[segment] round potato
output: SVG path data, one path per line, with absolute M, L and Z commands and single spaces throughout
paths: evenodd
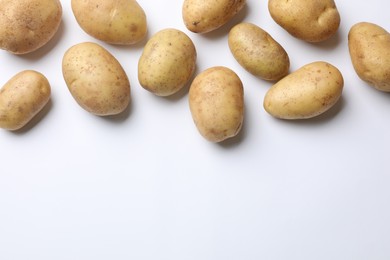
M 320 42 L 329 38 L 337 32 L 340 22 L 340 16 L 336 6 L 334 0 L 292 0 L 288 1 L 284 0 L 269 0 L 268 5 L 269 12 L 276 23 L 277 23 L 293 36 L 308 42 Z
M 189 96 L 189 101 L 190 109 L 194 122 L 202 136 L 210 142 L 220 142 L 228 138 L 236 136 L 239 132 L 243 123 L 244 113 L 244 100 L 243 85 L 237 74 L 228 68 L 219 66 L 210 68 L 197 75 L 190 87 Z
M 265 31 L 256 25 L 249 23 L 240 23 L 232 28 L 229 33 L 228 40 L 229 47 L 233 55 L 240 65 L 252 74 L 264 79 L 273 81 L 278 80 L 288 74 L 290 64 L 288 55 L 282 46 L 277 42 Z
M 45 76 L 38 72 L 30 70 L 26 70 L 19 73 L 13 77 L 4 85 L 0 91 L 0 128 L 6 129 L 12 131 L 20 129 L 24 126 L 47 104 L 50 99 L 51 93 L 50 85 Z
M 265 96 L 263 105 L 266 111 L 274 117 L 284 119 L 305 119 L 314 117 L 323 113 L 332 107 L 339 99 L 342 93 L 344 81 L 341 73 L 337 68 L 328 63 L 320 61 L 307 64 L 296 71 L 283 78 L 269 89 Z
M 118 114 L 126 109 L 130 101 L 130 84 L 127 75 L 118 61 L 106 49 L 95 43 L 84 42 L 76 45 L 67 50 L 63 58 L 62 65 L 63 76 L 68 87 L 72 95 L 79 105 L 87 111 L 93 114 L 101 116 L 113 115 Z
M 182 15 L 184 23 L 188 30 L 197 33 L 206 33 L 214 30 L 220 27 L 225 24 L 246 5 L 246 0 L 234 0 L 236 1 L 228 0 L 184 0 L 182 8 Z
M 195 71 L 196 57 L 197 56 L 195 47 L 191 39 L 184 33 L 175 29 L 166 29 L 156 33 L 147 43 L 139 60 L 138 67 L 138 78 L 141 86 L 147 90 L 159 96 L 168 96 L 174 94 L 186 85 Z
M 133 0 L 72 0 L 71 4 L 74 15 L 81 28 L 88 34 L 97 39 L 111 44 L 126 45 L 134 44 L 142 40 L 146 36 L 147 30 L 147 19 L 144 11 L 137 1 Z
M 23 54 L 32 52 L 45 45 L 54 35 L 57 31 L 61 22 L 62 16 L 62 7 L 59 0 L 0 0 L 0 48 L 15 54 Z
M 350 30 L 348 36 L 348 41 L 349 51 L 353 66 L 358 76 L 363 80 L 379 90 L 387 92 L 390 92 L 390 35 L 384 28 L 372 23 L 362 22 L 354 25 Z

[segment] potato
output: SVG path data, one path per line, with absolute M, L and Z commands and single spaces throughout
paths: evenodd
M 288 55 L 282 46 L 277 42 L 265 31 L 256 25 L 249 23 L 240 23 L 233 27 L 229 32 L 228 41 L 229 47 L 233 55 L 242 67 L 254 75 L 266 80 L 272 80 L 270 81 L 278 80 L 288 74 L 290 64 Z
M 326 62 L 319 61 L 308 64 L 302 67 L 296 71 L 285 77 L 278 82 L 269 89 L 265 96 L 263 105 L 266 111 L 274 117 L 284 119 L 305 119 L 314 117 L 323 113 L 332 107 L 339 99 L 342 93 L 344 81 L 342 75 L 337 68 Z
M 147 19 L 144 11 L 137 1 L 133 0 L 72 0 L 71 2 L 72 10 L 77 21 L 81 28 L 88 34 L 95 38 L 108 43 L 122 45 L 129 45 L 134 44 L 142 40 L 146 36 L 147 30 Z
M 62 65 L 63 76 L 71 94 L 80 106 L 90 113 L 101 116 L 113 115 L 118 114 L 125 110 L 130 101 L 130 84 L 127 75 L 118 61 L 106 49 L 95 43 L 85 42 L 76 45 L 67 50 L 63 58 Z
M 147 90 L 159 96 L 168 96 L 174 94 L 186 85 L 195 71 L 196 59 L 197 53 L 194 45 L 191 39 L 184 33 L 175 29 L 165 29 L 156 33 L 147 43 L 139 60 L 138 67 L 138 78 L 141 86 Z
M 20 129 L 24 126 L 47 104 L 50 99 L 51 93 L 50 85 L 45 76 L 38 72 L 30 70 L 25 70 L 15 75 L 4 85 L 0 91 L 0 128 L 6 129 L 12 131 Z
M 362 22 L 354 25 L 350 30 L 348 36 L 348 41 L 349 51 L 353 66 L 356 72 L 360 78 L 380 91 L 390 92 L 390 35 L 384 28 L 372 23 Z
M 214 30 L 220 27 L 225 24 L 246 5 L 246 0 L 184 0 L 182 8 L 182 15 L 184 23 L 187 29 L 195 33 L 206 33 Z
M 45 45 L 54 35 L 57 31 L 61 22 L 62 16 L 62 7 L 59 0 L 0 0 L 0 48 L 15 54 L 24 54 L 32 52 Z
M 189 101 L 190 109 L 194 122 L 200 133 L 204 138 L 211 142 L 220 142 L 228 138 L 236 136 L 239 132 L 243 123 L 244 113 L 244 100 L 243 85 L 240 79 L 235 72 L 225 67 L 218 66 L 210 68 L 197 75 L 190 87 L 189 96 Z
M 340 22 L 340 16 L 336 6 L 334 0 L 292 0 L 288 1 L 284 0 L 269 0 L 268 7 L 270 13 L 275 22 L 296 38 L 298 38 L 308 42 L 320 42 L 329 38 L 337 32 Z

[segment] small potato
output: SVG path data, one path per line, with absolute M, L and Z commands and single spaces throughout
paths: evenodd
M 138 78 L 141 86 L 147 90 L 159 96 L 168 96 L 177 92 L 186 85 L 195 71 L 196 57 L 197 56 L 195 47 L 191 39 L 184 33 L 175 29 L 166 29 L 156 33 L 147 43 L 140 58 L 138 65 Z
M 113 115 L 118 114 L 126 109 L 130 101 L 130 84 L 127 75 L 118 61 L 105 49 L 99 45 L 94 43 L 85 42 L 76 45 L 67 50 L 63 58 L 62 65 L 63 76 L 70 92 L 80 106 L 90 113 L 101 116 Z
M 32 52 L 45 45 L 54 35 L 57 31 L 61 22 L 62 16 L 62 8 L 60 0 L 0 0 L 0 48 L 15 54 L 23 54 Z
M 270 13 L 275 22 L 296 38 L 298 38 L 308 42 L 320 42 L 329 38 L 337 32 L 340 24 L 340 16 L 336 6 L 334 0 L 269 0 L 268 7 Z
M 182 15 L 184 23 L 187 29 L 195 33 L 206 33 L 217 29 L 226 23 L 245 6 L 247 0 L 184 0 L 182 8 Z
M 350 30 L 348 37 L 349 52 L 355 70 L 359 77 L 380 91 L 390 92 L 390 34 L 383 28 L 375 24 L 364 22 L 355 24 Z
M 228 42 L 232 54 L 242 67 L 254 75 L 266 80 L 272 80 L 270 81 L 278 80 L 288 74 L 290 64 L 288 55 L 282 46 L 277 42 L 265 31 L 256 25 L 249 23 L 240 23 L 232 28 L 229 33 Z
M 134 44 L 142 40 L 146 36 L 147 30 L 147 19 L 144 11 L 137 1 L 133 0 L 72 0 L 71 2 L 72 10 L 77 21 L 81 28 L 88 34 L 95 38 L 108 43 L 122 45 L 129 45 Z
M 243 123 L 244 113 L 244 100 L 243 85 L 239 77 L 231 70 L 225 67 L 212 67 L 199 74 L 194 80 L 190 88 L 189 95 L 189 101 L 190 109 L 194 122 L 202 136 L 210 142 L 220 142 L 228 138 L 236 136 L 239 132 Z
M 45 76 L 38 72 L 30 70 L 26 70 L 17 74 L 6 83 L 0 91 L 0 128 L 1 128 L 13 131 L 21 128 L 27 124 L 48 102 L 50 100 L 51 92 L 50 84 L 49 83 Z
M 341 96 L 344 82 L 341 74 L 337 68 L 328 63 L 320 61 L 311 63 L 304 66 L 279 81 L 269 89 L 265 96 L 263 105 L 266 111 L 274 117 L 284 119 L 305 119 L 314 117 L 323 113 L 333 106 L 337 102 Z

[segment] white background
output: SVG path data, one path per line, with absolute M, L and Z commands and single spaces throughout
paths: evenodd
M 248 0 L 247 7 L 225 26 L 207 35 L 198 35 L 188 31 L 181 20 L 181 0 L 138 0 L 148 16 L 148 39 L 159 30 L 169 27 L 180 29 L 192 38 L 197 48 L 198 56 L 196 74 L 211 66 L 222 65 L 231 68 L 240 76 L 245 88 L 245 122 L 240 136 L 220 144 L 209 143 L 200 136 L 192 120 L 188 105 L 188 88 L 169 98 L 157 97 L 142 88 L 137 80 L 137 64 L 146 40 L 134 46 L 120 47 L 99 42 L 83 32 L 76 22 L 68 0 L 63 0 L 63 22 L 54 39 L 37 52 L 22 56 L 0 52 L 0 86 L 21 70 L 32 69 L 42 72 L 50 81 L 52 88 L 52 102 L 24 129 L 16 132 L 0 131 L 0 260 L 102 260 L 111 259 L 224 260 L 235 259 L 303 260 L 390 259 L 390 172 L 389 168 L 390 126 L 390 95 L 374 89 L 360 80 L 354 71 L 348 54 L 347 33 L 355 22 L 370 21 L 390 30 L 388 15 L 390 2 L 383 0 L 336 1 L 342 20 L 338 34 L 322 44 L 309 44 L 292 37 L 270 18 L 266 0 Z M 227 43 L 228 30 L 235 24 L 243 21 L 255 23 L 270 33 L 289 53 L 292 71 L 312 61 L 323 60 L 337 66 L 344 76 L 345 84 L 342 100 L 327 113 L 308 121 L 286 121 L 274 119 L 264 111 L 262 104 L 264 95 L 272 83 L 256 78 L 241 68 L 230 53 Z M 132 104 L 124 114 L 115 117 L 103 118 L 92 115 L 80 108 L 69 93 L 62 76 L 61 67 L 62 56 L 69 47 L 84 41 L 98 42 L 109 50 L 122 64 L 131 82 Z

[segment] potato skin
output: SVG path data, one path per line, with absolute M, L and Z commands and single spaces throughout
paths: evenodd
M 323 113 L 332 107 L 339 99 L 342 93 L 344 82 L 342 75 L 338 69 L 329 63 L 320 61 L 307 64 L 296 71 L 283 78 L 269 89 L 265 96 L 263 104 L 265 110 L 274 117 L 282 119 L 305 119 L 314 117 Z
M 285 29 L 288 32 L 295 37 L 308 42 L 320 42 L 326 40 L 336 33 L 340 24 L 340 16 L 336 6 L 334 0 L 269 0 L 268 7 L 270 13 L 275 22 Z
M 277 42 L 265 31 L 256 25 L 249 23 L 240 23 L 233 27 L 229 32 L 228 41 L 229 47 L 233 55 L 240 65 L 253 74 L 263 79 L 273 81 L 278 80 L 288 74 L 290 64 L 288 55 L 282 46 Z
M 51 93 L 50 85 L 45 76 L 38 72 L 30 70 L 25 70 L 12 77 L 0 90 L 0 128 L 13 131 L 20 129 L 24 126 L 47 104 L 50 99 Z
M 138 78 L 141 86 L 147 90 L 159 96 L 168 96 L 177 92 L 186 85 L 195 71 L 196 59 L 197 53 L 194 45 L 191 39 L 184 33 L 179 30 L 173 29 L 165 29 L 156 33 L 147 43 L 139 60 L 138 67 Z
M 246 4 L 246 0 L 184 0 L 182 8 L 182 15 L 184 23 L 187 29 L 195 33 L 206 33 L 217 29 L 228 22 L 231 18 L 237 14 Z
M 146 15 L 144 11 L 137 1 L 133 0 L 72 0 L 71 2 L 72 10 L 77 21 L 81 28 L 88 34 L 97 39 L 111 44 L 126 45 L 134 44 L 142 40 L 146 36 L 147 30 L 147 22 Z
M 59 0 L 0 0 L 0 48 L 5 50 L 14 54 L 26 54 L 34 51 L 45 45 L 54 35 L 57 31 L 60 25 L 62 17 L 62 7 Z
M 211 142 L 220 142 L 228 138 L 236 136 L 240 132 L 244 117 L 244 100 L 243 85 L 236 73 L 225 67 L 219 66 L 210 68 L 197 75 L 190 88 L 189 95 L 189 101 L 190 109 L 194 122 L 200 133 L 204 138 Z
M 62 65 L 63 77 L 73 97 L 82 108 L 91 113 L 100 116 L 105 116 L 118 114 L 125 110 L 130 101 L 130 84 L 127 75 L 118 61 L 106 49 L 95 43 L 86 42 L 75 45 L 67 50 L 63 58 Z
M 390 92 L 390 34 L 383 28 L 375 24 L 366 22 L 360 22 L 351 27 L 348 36 L 348 43 L 351 60 L 354 68 L 358 76 L 363 80 L 378 90 L 386 92 Z

